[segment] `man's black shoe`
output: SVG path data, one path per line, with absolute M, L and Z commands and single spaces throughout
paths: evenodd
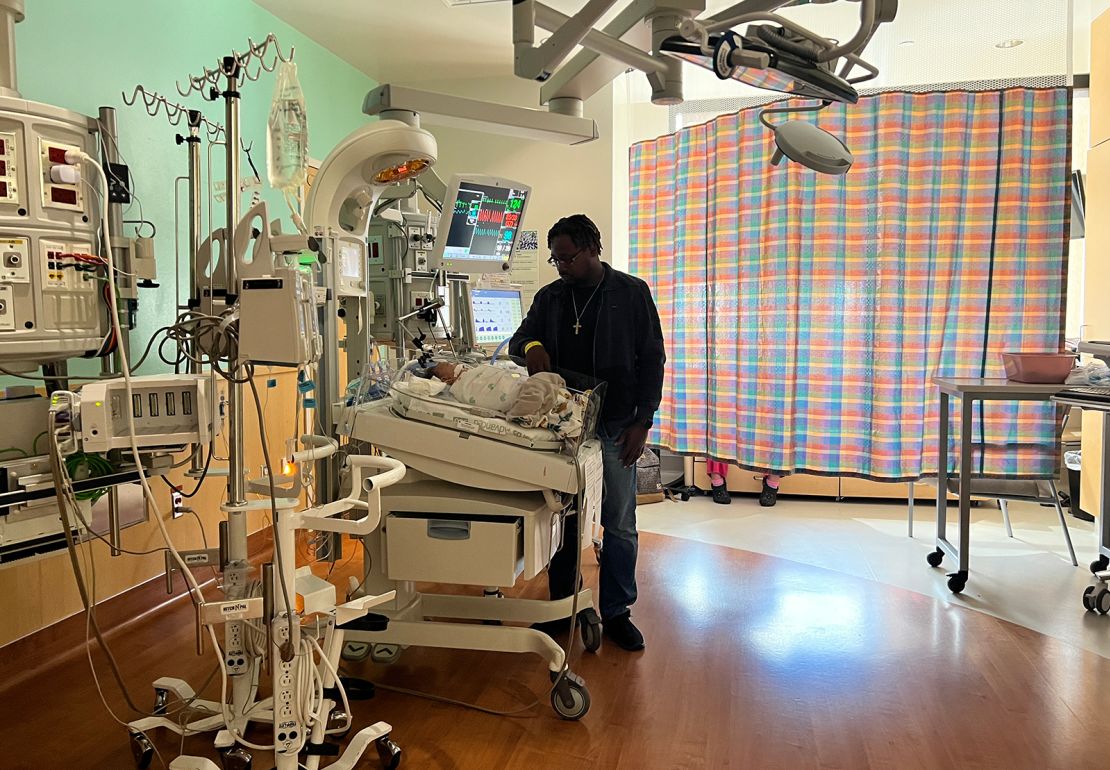
M 611 639 L 619 646 L 628 651 L 636 651 L 644 649 L 645 644 L 643 636 L 630 619 L 630 612 L 602 621 L 605 635 Z

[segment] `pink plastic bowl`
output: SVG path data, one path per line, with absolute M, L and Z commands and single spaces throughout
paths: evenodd
M 1063 384 L 1075 365 L 1076 355 L 1068 353 L 1004 353 L 1002 357 L 1007 378 L 1016 382 L 1044 384 Z

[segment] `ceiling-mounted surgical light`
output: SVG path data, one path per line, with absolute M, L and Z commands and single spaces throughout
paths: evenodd
M 852 153 L 842 141 L 833 135 L 813 124 L 803 120 L 789 120 L 773 128 L 777 150 L 771 161 L 777 166 L 783 156 L 821 173 L 832 175 L 843 175 L 850 169 L 854 161 Z
M 760 115 L 761 122 L 773 131 L 776 145 L 771 161 L 773 165 L 779 165 L 784 156 L 822 174 L 837 175 L 846 174 L 853 164 L 854 158 L 848 147 L 834 135 L 805 120 L 788 120 L 779 124 L 773 124 L 766 118 L 770 114 L 818 111 L 827 105 L 817 107 L 795 108 L 783 108 L 764 110 Z

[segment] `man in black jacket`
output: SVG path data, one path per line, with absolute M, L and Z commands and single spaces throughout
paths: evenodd
M 635 573 L 638 544 L 636 525 L 636 466 L 661 398 L 665 358 L 660 320 L 647 284 L 600 261 L 602 248 L 599 230 L 587 216 L 578 214 L 559 220 L 548 232 L 549 262 L 558 268 L 560 279 L 539 290 L 527 315 L 510 342 L 510 354 L 524 358 L 530 373 L 559 370 L 575 388 L 574 373 L 607 383 L 597 433 L 603 444 L 604 496 L 602 507 L 603 543 L 601 558 L 599 603 L 605 634 L 626 650 L 643 649 L 643 636 L 630 619 L 630 608 L 637 596 Z M 563 546 L 549 564 L 549 589 L 552 600 L 569 596 L 575 592 L 576 522 L 568 517 Z

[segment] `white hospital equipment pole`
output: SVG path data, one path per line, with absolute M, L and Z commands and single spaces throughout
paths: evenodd
M 190 300 L 198 296 L 198 282 L 193 264 L 199 249 L 201 240 L 201 180 L 200 131 L 202 116 L 199 111 L 191 110 L 187 113 L 188 132 L 186 136 L 178 138 L 187 146 L 188 164 L 187 176 L 189 221 L 188 226 L 188 269 L 189 282 L 187 295 Z M 189 477 L 198 478 L 203 475 L 203 452 L 212 450 L 199 445 L 192 455 L 188 473 Z M 201 373 L 201 365 L 190 357 L 188 372 L 197 374 Z M 180 304 L 176 307 L 179 313 L 189 308 Z M 179 290 L 176 298 L 179 304 L 181 300 Z M 179 266 L 175 271 L 175 276 L 179 275 Z
M 228 560 L 224 566 L 225 592 L 228 599 L 245 598 L 249 578 L 248 541 L 245 489 L 243 385 L 232 380 L 229 384 L 227 425 L 229 454 L 228 459 L 226 552 Z M 238 267 L 234 251 L 235 229 L 239 219 L 240 169 L 239 154 L 240 136 L 239 93 L 240 63 L 237 55 L 223 58 L 225 125 L 226 171 L 225 177 L 226 207 L 225 243 L 223 253 L 227 293 L 238 294 Z M 253 680 L 259 675 L 258 666 L 247 653 L 245 622 L 237 620 L 226 623 L 224 657 L 232 682 L 233 698 L 230 710 L 236 723 L 227 727 L 237 731 L 245 727 L 244 711 L 250 698 Z M 227 352 L 229 369 L 234 377 L 238 358 L 238 344 L 232 343 Z

